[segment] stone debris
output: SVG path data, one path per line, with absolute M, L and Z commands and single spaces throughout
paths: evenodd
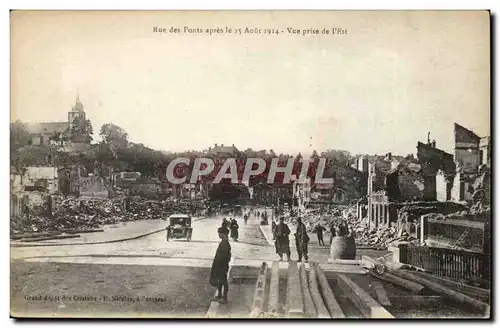
M 165 219 L 173 213 L 183 213 L 195 216 L 203 215 L 207 207 L 207 202 L 199 200 L 176 200 L 172 199 L 159 201 L 149 201 L 141 197 L 136 197 L 109 199 L 88 199 L 72 197 L 67 199 L 53 197 L 50 214 L 47 210 L 47 203 L 33 206 L 27 210 L 28 214 L 21 217 L 11 219 L 11 231 L 13 236 L 22 233 L 62 231 L 93 231 L 103 225 L 107 225 L 130 221 L 143 220 Z

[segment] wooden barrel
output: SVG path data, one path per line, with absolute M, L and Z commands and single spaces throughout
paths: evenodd
M 353 237 L 345 236 L 336 236 L 338 237 L 333 237 L 330 249 L 330 259 L 350 259 L 354 260 L 356 257 L 356 246 L 355 241 Z

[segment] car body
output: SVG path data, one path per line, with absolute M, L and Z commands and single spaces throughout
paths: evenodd
M 239 217 L 243 216 L 243 209 L 241 205 L 235 205 L 233 208 L 233 215 L 237 217 L 239 216 Z
M 167 234 L 165 239 L 168 241 L 172 239 L 182 239 L 186 238 L 187 242 L 191 240 L 192 232 L 193 228 L 191 226 L 191 216 L 184 214 L 174 214 L 168 217 L 169 224 L 166 229 Z

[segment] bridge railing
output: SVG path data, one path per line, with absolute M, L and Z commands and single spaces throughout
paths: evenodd
M 490 278 L 490 267 L 491 259 L 489 254 L 486 254 L 454 249 L 422 246 L 406 245 L 400 245 L 400 262 L 428 270 L 437 275 L 463 281 L 472 281 L 479 282 L 483 284 L 489 284 Z

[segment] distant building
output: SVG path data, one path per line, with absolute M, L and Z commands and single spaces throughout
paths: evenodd
M 356 159 L 356 166 L 357 170 L 364 173 L 368 173 L 369 166 L 368 168 L 369 163 L 368 158 L 362 155 Z
M 238 150 L 233 143 L 232 146 L 224 146 L 224 144 L 219 145 L 216 143 L 213 147 L 209 147 L 208 151 L 208 155 L 213 157 L 216 158 L 226 159 L 227 158 L 235 158 L 239 156 L 240 154 L 239 150 Z
M 298 206 L 300 208 L 304 208 L 308 204 L 311 199 L 311 179 L 306 177 L 305 181 L 301 181 L 297 180 L 293 182 L 293 193 L 294 205 Z
M 32 123 L 24 123 L 29 134 L 28 145 L 54 145 L 65 146 L 71 141 L 71 132 L 73 125 L 78 118 L 86 119 L 86 115 L 83 109 L 84 108 L 77 95 L 75 104 L 68 113 L 68 122 L 54 122 Z M 78 142 L 86 142 L 84 139 Z

